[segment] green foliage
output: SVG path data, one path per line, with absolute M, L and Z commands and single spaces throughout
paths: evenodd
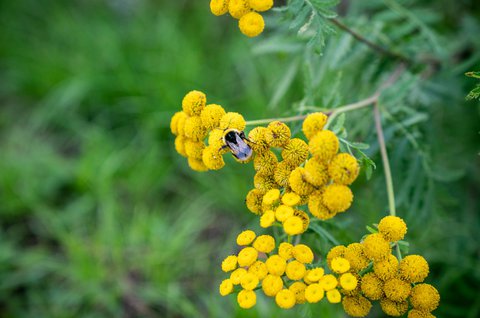
M 428 0 L 415 2 L 408 0 L 339 1 L 290 1 L 288 6 L 274 10 L 266 15 L 267 31 L 255 40 L 246 39 L 229 20 L 210 15 L 207 1 L 26 1 L 0 2 L 0 260 L 0 315 L 7 317 L 96 317 L 115 316 L 138 317 L 340 317 L 342 309 L 335 306 L 306 306 L 286 312 L 260 296 L 258 307 L 249 311 L 238 309 L 233 298 L 221 298 L 217 293 L 220 259 L 232 252 L 233 238 L 243 226 L 258 230 L 258 223 L 240 203 L 251 185 L 252 169 L 227 158 L 227 167 L 220 172 L 193 173 L 175 153 L 168 123 L 172 114 L 179 109 L 182 96 L 191 89 L 204 90 L 211 102 L 242 113 L 248 120 L 327 111 L 371 96 L 389 77 L 400 61 L 374 50 L 333 25 L 329 20 L 334 16 L 368 40 L 415 61 L 392 86 L 382 92 L 379 105 L 390 159 L 399 214 L 409 225 L 407 239 L 410 252 L 424 255 L 431 265 L 430 281 L 438 285 L 442 299 L 437 317 L 476 317 L 479 313 L 477 286 L 480 282 L 478 251 L 480 177 L 478 147 L 480 107 L 465 104 L 465 98 L 472 89 L 472 80 L 462 75 L 480 64 L 480 9 L 477 1 Z M 304 238 L 323 256 L 333 244 L 358 241 L 365 232 L 365 225 L 375 223 L 386 214 L 387 203 L 382 166 L 370 108 L 362 108 L 338 119 L 333 128 L 343 134 L 342 146 L 362 161 L 362 175 L 354 185 L 355 202 L 350 211 L 328 222 L 318 222 Z M 291 131 L 300 134 L 300 125 L 293 123 Z M 382 317 L 377 307 L 370 317 Z
M 466 97 L 467 100 L 477 99 L 480 98 L 480 84 L 477 84 L 477 87 L 470 91 Z M 474 78 L 480 79 L 480 72 L 479 72 L 471 71 L 473 72 L 469 72 L 465 73 L 466 76 Z

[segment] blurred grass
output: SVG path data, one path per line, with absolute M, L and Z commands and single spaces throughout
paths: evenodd
M 289 114 L 293 103 L 303 97 L 302 77 L 297 73 L 302 56 L 290 56 L 298 42 L 269 56 L 269 43 L 242 38 L 232 20 L 212 17 L 205 1 L 39 1 L 0 2 L 0 246 L 0 317 L 103 317 L 107 316 L 142 317 L 239 317 L 342 316 L 340 306 L 306 306 L 288 312 L 275 307 L 270 300 L 260 298 L 255 310 L 243 311 L 238 308 L 233 297 L 222 298 L 217 293 L 218 282 L 222 279 L 218 264 L 225 255 L 232 252 L 233 236 L 246 226 L 258 228 L 258 224 L 241 204 L 251 184 L 252 168 L 237 165 L 230 159 L 223 171 L 200 174 L 190 171 L 184 159 L 175 153 L 168 126 L 171 115 L 179 109 L 182 96 L 191 89 L 205 90 L 209 100 L 253 119 Z M 441 316 L 474 316 L 480 309 L 474 282 L 480 282 L 478 231 L 479 164 L 478 155 L 478 112 L 466 111 L 463 102 L 470 82 L 446 70 L 438 80 L 441 89 L 449 86 L 452 90 L 432 105 L 434 117 L 426 132 L 441 175 L 455 174 L 434 188 L 436 201 L 420 215 L 405 211 L 413 252 L 424 254 L 432 265 L 432 282 L 438 283 L 442 296 Z M 359 180 L 355 187 L 357 200 L 351 212 L 326 225 L 343 242 L 357 241 L 365 231 L 364 225 L 378 221 L 386 205 L 381 170 L 377 170 L 372 181 Z M 348 78 L 358 60 L 343 65 L 338 55 L 332 66 L 314 65 L 327 93 L 319 99 L 325 105 L 351 101 L 371 92 L 373 84 L 366 83 L 351 94 L 335 91 L 337 68 L 344 67 L 345 87 L 357 87 L 358 77 Z M 396 151 L 415 152 L 408 146 L 395 145 L 391 154 L 395 171 L 403 170 L 402 157 L 395 163 Z M 311 236 L 311 240 L 324 251 L 331 245 Z M 324 52 L 327 57 L 337 56 L 333 45 Z M 278 78 L 283 79 L 283 91 L 277 90 Z M 375 71 L 373 67 L 362 75 L 367 79 Z M 351 117 L 355 121 L 365 115 L 361 112 Z M 364 127 L 370 127 L 371 121 L 364 120 Z M 367 131 L 360 126 L 358 136 Z

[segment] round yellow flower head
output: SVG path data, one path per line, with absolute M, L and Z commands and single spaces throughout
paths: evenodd
M 334 289 L 338 284 L 337 278 L 334 276 L 330 274 L 326 275 L 325 275 L 320 278 L 319 283 L 325 291 L 328 291 Z
M 390 316 L 394 316 L 398 317 L 403 315 L 403 314 L 407 312 L 408 308 L 408 302 L 406 301 L 397 302 L 387 298 L 385 298 L 380 300 L 380 304 L 382 311 L 386 314 Z
M 306 268 L 304 264 L 296 260 L 293 260 L 287 264 L 285 272 L 287 277 L 292 280 L 299 280 L 303 278 L 305 276 L 306 272 Z
M 278 188 L 278 186 L 274 179 L 272 175 L 264 175 L 263 173 L 259 173 L 257 172 L 254 177 L 254 184 L 255 188 L 262 190 L 264 192 L 274 188 Z M 263 202 L 263 196 L 262 198 L 262 204 Z
M 431 312 L 425 311 L 414 309 L 413 309 L 408 312 L 408 318 L 435 318 L 435 316 L 430 313 Z
M 287 162 L 283 161 L 279 162 L 275 168 L 274 175 L 274 179 L 276 183 L 282 187 L 288 187 L 289 183 L 290 174 L 295 167 L 294 167 Z
M 371 260 L 380 261 L 388 257 L 391 252 L 391 248 L 389 243 L 384 239 L 382 235 L 378 233 L 373 233 L 375 234 L 370 234 L 366 236 L 363 242 L 364 250 L 365 255 Z
M 249 245 L 253 242 L 256 237 L 256 235 L 254 231 L 250 230 L 244 230 L 246 231 L 242 231 L 237 237 L 236 241 L 238 246 L 245 246 Z
M 348 260 L 342 257 L 336 257 L 332 259 L 330 268 L 336 273 L 340 273 L 338 274 L 344 273 L 350 270 L 350 264 Z
M 341 287 L 347 291 L 351 291 L 355 289 L 356 288 L 358 283 L 357 279 L 353 274 L 349 273 L 346 273 L 341 275 L 339 280 Z
M 233 292 L 233 284 L 230 279 L 226 279 L 222 281 L 219 287 L 219 293 L 223 296 L 225 296 Z
M 345 311 L 349 316 L 356 317 L 363 317 L 367 316 L 371 309 L 372 305 L 370 301 L 364 297 L 360 295 L 358 295 L 353 297 L 349 296 L 343 297 L 342 304 Z
M 229 151 L 226 149 L 222 151 L 220 149 L 223 145 L 223 140 L 222 140 L 224 132 L 220 129 L 214 129 L 210 131 L 208 135 L 208 145 L 213 146 L 217 146 L 220 153 L 224 154 L 225 153 Z
M 303 122 L 302 126 L 302 130 L 304 134 L 308 140 L 312 139 L 318 132 L 322 130 L 326 123 L 328 118 L 324 113 L 316 112 L 318 113 L 313 113 L 308 115 Z
M 306 302 L 305 294 L 305 290 L 307 286 L 305 283 L 301 282 L 294 282 L 291 286 L 290 284 L 289 290 L 293 292 L 295 296 L 296 302 L 296 304 L 302 304 Z
M 320 267 L 309 270 L 304 277 L 310 282 L 318 282 L 324 275 L 324 269 Z
M 275 297 L 275 300 L 278 306 L 283 309 L 288 309 L 292 308 L 295 304 L 296 302 L 296 298 L 294 293 L 288 289 L 283 289 L 277 293 Z
M 381 261 L 375 261 L 373 265 L 373 269 L 375 274 L 382 280 L 385 281 L 394 277 L 397 275 L 399 262 L 398 263 L 398 259 L 393 255 L 391 254 L 387 256 L 387 258 Z
M 272 236 L 268 235 L 262 235 L 257 237 L 253 244 L 253 247 L 258 250 L 257 251 L 265 253 L 270 253 L 275 247 L 275 240 Z
M 278 160 L 275 154 L 271 151 L 263 151 L 265 152 L 258 153 L 255 155 L 254 162 L 254 169 L 258 172 L 262 174 L 269 175 L 273 175 L 274 172 L 278 162 Z
M 194 140 L 201 140 L 205 138 L 207 134 L 207 130 L 206 130 L 205 126 L 203 126 L 200 116 L 191 116 L 186 119 L 185 124 L 184 130 L 185 136 Z
M 203 142 L 199 141 L 195 141 L 191 139 L 187 139 L 186 141 L 185 139 L 185 153 L 186 153 L 188 157 L 192 157 L 199 160 L 202 160 L 203 152 L 205 148 L 205 144 Z
M 218 147 L 214 145 L 210 145 L 205 148 L 202 153 L 202 160 L 206 167 L 211 170 L 218 170 L 224 167 L 225 163 L 223 157 L 219 151 Z
M 304 180 L 306 179 L 305 175 L 305 168 L 301 167 L 296 167 L 291 173 L 289 179 L 289 184 L 292 190 L 296 193 L 300 195 L 307 195 L 311 193 L 315 190 L 314 186 Z
M 393 278 L 386 281 L 385 281 L 383 290 L 387 298 L 388 298 L 393 301 L 400 302 L 406 300 L 409 295 L 411 291 L 411 287 L 410 283 L 404 281 L 398 278 Z
M 273 0 L 249 0 L 249 3 L 252 9 L 260 12 L 267 11 L 272 8 L 273 4 Z
M 182 156 L 187 157 L 187 156 L 185 149 L 185 143 L 187 139 L 187 138 L 182 135 L 180 135 L 175 138 L 175 150 Z
M 204 126 L 205 126 L 207 130 L 211 130 L 218 127 L 220 125 L 220 121 L 221 119 L 226 113 L 222 106 L 217 104 L 208 104 L 202 111 L 200 115 L 200 117 Z
M 240 131 L 244 130 L 246 126 L 246 122 L 241 114 L 234 112 L 227 112 L 220 120 L 219 128 L 222 130 L 231 129 L 236 129 Z
M 255 289 L 258 285 L 259 284 L 259 280 L 257 276 L 252 273 L 247 272 L 241 279 L 240 281 L 240 285 L 246 290 L 251 290 Z
M 287 162 L 294 166 L 297 166 L 303 163 L 307 158 L 309 154 L 308 149 L 308 145 L 302 140 L 298 138 L 294 138 L 289 140 L 289 141 L 284 147 L 281 153 L 282 158 Z
M 303 227 L 303 231 L 302 233 L 306 231 L 308 228 L 310 221 L 308 214 L 301 210 L 295 209 L 294 212 L 294 216 L 299 217 L 302 221 Z
M 228 8 L 229 0 L 211 0 L 210 3 L 210 9 L 213 14 L 217 16 L 220 16 L 228 12 Z
M 269 274 L 263 279 L 262 284 L 262 289 L 264 292 L 266 296 L 273 297 L 283 288 L 283 280 L 278 276 Z
M 325 291 L 324 290 L 320 284 L 316 283 L 307 286 L 305 290 L 305 296 L 306 300 L 310 303 L 316 303 L 323 299 Z
M 429 271 L 429 267 L 427 262 L 422 256 L 418 255 L 409 255 L 402 259 L 399 265 L 399 273 L 401 278 L 408 282 L 412 283 L 416 283 L 423 282 L 428 275 Z
M 226 272 L 232 271 L 236 269 L 237 267 L 237 256 L 233 255 L 229 255 L 231 256 L 227 256 L 222 262 L 221 266 L 223 271 Z
M 252 213 L 256 214 L 260 214 L 262 211 L 262 204 L 263 196 L 265 192 L 261 190 L 257 189 L 253 189 L 248 192 L 248 193 L 246 197 L 246 203 L 247 207 Z
M 185 134 L 185 125 L 186 119 L 189 117 L 183 112 L 181 112 L 185 114 L 183 117 L 183 115 L 179 116 L 177 120 L 176 121 L 176 127 L 178 135 L 179 136 L 184 136 Z
M 249 37 L 255 37 L 262 33 L 264 29 L 265 25 L 264 19 L 263 18 L 259 13 L 255 12 L 249 12 L 242 16 L 239 20 L 239 28 L 241 32 L 245 35 Z
M 268 270 L 266 264 L 263 262 L 258 260 L 252 264 L 248 269 L 248 273 L 251 273 L 255 275 L 259 280 L 263 280 L 267 275 L 268 274 Z
M 299 217 L 295 216 L 291 216 L 284 221 L 283 226 L 285 232 L 289 235 L 296 235 L 300 234 L 304 232 L 303 223 L 302 219 Z
M 269 124 L 265 133 L 265 138 L 268 144 L 272 147 L 283 147 L 289 142 L 291 134 L 290 129 L 285 123 L 278 121 L 274 121 Z
M 278 206 L 275 212 L 275 216 L 278 221 L 283 222 L 288 218 L 294 215 L 294 210 L 292 207 L 284 205 L 279 205 L 281 206 Z
M 263 205 L 267 205 L 270 206 L 279 201 L 280 197 L 280 190 L 278 189 L 272 189 L 268 191 L 267 191 L 263 197 Z
M 242 267 L 246 266 L 250 266 L 252 264 L 256 261 L 258 256 L 258 252 L 255 248 L 251 247 L 245 247 L 238 253 L 237 262 L 238 260 L 238 265 Z
M 361 291 L 363 292 L 364 296 L 368 297 L 370 300 L 378 300 L 382 298 L 384 294 L 383 291 L 383 283 L 378 276 L 374 273 L 367 273 L 362 277 L 361 282 Z
M 182 101 L 182 108 L 185 113 L 189 116 L 199 116 L 206 104 L 206 96 L 203 92 L 194 90 L 192 91 L 191 91 L 185 95 Z
M 248 309 L 253 307 L 256 303 L 256 295 L 254 291 L 250 290 L 243 290 L 238 293 L 237 297 L 237 301 L 240 307 L 244 309 Z
M 307 245 L 303 244 L 299 244 L 295 245 L 292 251 L 293 255 L 294 258 L 298 261 L 305 264 L 309 264 L 313 262 L 314 256 L 314 255 L 312 251 Z
M 335 156 L 330 163 L 328 167 L 328 173 L 331 179 L 336 183 L 340 184 L 349 185 L 354 182 L 357 177 L 359 173 L 359 165 L 355 157 L 347 153 L 340 153 Z
M 242 277 L 248 272 L 243 268 L 238 268 L 232 272 L 230 276 L 230 278 L 231 282 L 235 285 L 239 285 Z
M 260 226 L 263 228 L 267 228 L 271 226 L 272 226 L 275 221 L 275 212 L 272 210 L 268 210 L 262 214 L 260 218 Z
M 407 231 L 407 227 L 404 221 L 400 218 L 396 216 L 386 216 L 379 221 L 378 227 L 379 233 L 389 242 L 393 242 L 398 241 L 403 239 Z
M 278 249 L 278 255 L 284 259 L 287 260 L 293 258 L 293 245 L 289 243 L 285 242 L 281 242 Z
M 340 292 L 336 289 L 333 289 L 326 292 L 327 299 L 330 303 L 334 304 L 336 303 L 340 303 L 341 301 L 341 296 Z
M 312 155 L 317 158 L 321 161 L 325 161 L 326 162 L 333 158 L 337 153 L 339 149 L 339 142 L 337 137 L 332 131 L 326 130 L 322 130 L 315 135 L 309 142 L 309 150 Z
M 298 205 L 301 199 L 299 195 L 293 192 L 288 192 L 284 193 L 281 199 L 281 202 L 285 205 L 292 207 Z
M 364 247 L 362 244 L 358 243 L 353 243 L 348 245 L 344 252 L 344 256 L 343 257 L 347 259 L 349 262 L 352 270 L 356 272 L 357 272 L 365 268 L 369 265 L 369 261 L 367 257 L 365 256 L 364 251 Z
M 331 264 L 332 260 L 337 257 L 344 257 L 344 254 L 346 250 L 346 247 L 343 245 L 339 245 L 330 249 L 330 250 L 327 254 L 326 258 L 328 267 L 331 268 L 332 265 Z
M 208 169 L 203 162 L 203 161 L 192 157 L 188 157 L 188 163 L 191 169 L 195 171 L 202 172 L 208 171 Z
M 346 211 L 350 207 L 353 200 L 353 194 L 350 189 L 350 188 L 344 185 L 335 184 L 331 184 L 326 186 L 323 193 L 322 198 L 323 204 L 332 212 L 337 213 Z
M 186 120 L 187 116 L 183 111 L 181 111 L 174 114 L 171 119 L 170 126 L 170 127 L 172 134 L 177 135 L 179 135 L 178 126 L 178 124 L 180 120 L 180 118 L 183 118 L 183 122 Z
M 274 254 L 276 255 L 271 255 L 266 261 L 266 265 L 269 273 L 273 275 L 280 276 L 284 274 L 287 265 L 286 260 L 278 255 Z
M 251 9 L 249 5 L 249 0 L 230 0 L 228 6 L 228 10 L 231 16 L 236 19 L 239 19 L 246 14 L 251 11 Z
M 248 138 L 251 142 L 249 144 L 254 151 L 254 152 L 259 153 L 269 150 L 269 144 L 266 142 L 265 135 L 267 128 L 258 126 L 252 129 L 248 134 Z
M 410 301 L 414 308 L 417 309 L 427 311 L 433 311 L 439 306 L 440 296 L 436 288 L 429 284 L 422 283 L 417 285 L 413 287 L 410 297 Z
M 315 158 L 311 158 L 305 165 L 305 178 L 307 182 L 317 187 L 323 186 L 329 181 L 328 170 L 328 166 L 324 162 L 319 160 Z
M 308 206 L 310 213 L 317 218 L 323 220 L 327 220 L 333 218 L 336 214 L 335 212 L 331 212 L 323 203 L 323 192 L 321 189 L 320 191 L 316 191 L 312 193 L 309 197 Z

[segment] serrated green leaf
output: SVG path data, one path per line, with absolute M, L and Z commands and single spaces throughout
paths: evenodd
M 480 86 L 478 86 L 472 90 L 466 97 L 466 100 L 470 100 L 480 98 Z
M 304 0 L 291 0 L 289 3 L 288 7 L 290 11 L 291 11 L 293 15 L 297 15 L 305 4 Z
M 344 126 L 346 115 L 345 117 L 345 113 L 341 113 L 337 118 L 334 125 L 331 130 L 338 135 L 338 134 Z
M 465 74 L 466 76 L 480 79 L 480 71 L 469 71 L 471 72 L 466 72 Z
M 308 17 L 311 12 L 311 8 L 308 6 L 304 6 L 300 11 L 295 17 L 293 21 L 291 23 L 289 27 L 290 29 L 294 29 L 296 30 L 307 23 L 308 23 L 307 17 Z
M 366 228 L 369 232 L 373 234 L 378 232 L 377 229 L 374 228 L 367 225 Z
M 370 147 L 370 145 L 365 143 L 357 142 L 352 142 L 351 144 L 350 142 L 350 146 L 356 149 L 369 149 Z

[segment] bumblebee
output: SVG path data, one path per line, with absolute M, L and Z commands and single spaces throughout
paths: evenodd
M 250 142 L 243 131 L 240 131 L 236 129 L 225 129 L 222 139 L 223 143 L 222 149 L 229 148 L 233 156 L 240 162 L 247 162 L 251 157 L 253 153 L 252 149 L 247 142 Z

